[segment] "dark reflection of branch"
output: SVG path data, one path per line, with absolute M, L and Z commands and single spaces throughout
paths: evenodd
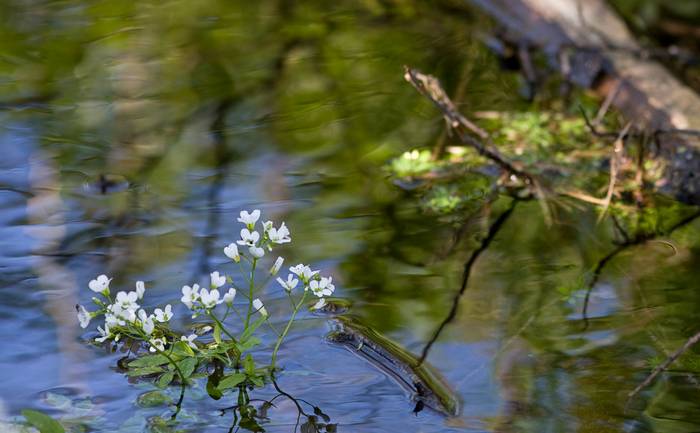
M 44 105 L 52 99 L 58 95 L 51 93 L 43 94 L 22 97 L 12 100 L 0 101 L 0 110 L 19 108 L 29 107 L 39 105 Z
M 321 409 L 304 399 L 295 397 L 281 389 L 274 376 L 271 379 L 273 385 L 278 394 L 273 397 L 269 400 L 249 399 L 248 392 L 244 385 L 238 388 L 238 404 L 228 407 L 220 409 L 222 417 L 227 411 L 232 410 L 234 418 L 228 433 L 232 433 L 241 428 L 251 431 L 265 431 L 259 424 L 257 420 L 263 420 L 267 419 L 267 410 L 271 407 L 275 407 L 274 402 L 279 398 L 284 397 L 293 403 L 297 410 L 297 416 L 293 432 L 297 432 L 302 416 L 306 417 L 307 421 L 301 427 L 302 432 L 328 433 L 332 433 L 336 431 L 337 424 L 330 423 L 330 417 L 324 413 Z M 307 413 L 302 405 L 302 403 L 312 409 L 313 413 Z M 257 409 L 251 403 L 256 401 L 263 402 Z M 320 417 L 324 422 L 319 422 Z
M 424 362 L 432 346 L 439 337 L 445 327 L 455 318 L 460 300 L 466 290 L 473 265 L 482 253 L 487 249 L 502 227 L 512 214 L 517 204 L 518 200 L 513 200 L 509 208 L 498 217 L 489 228 L 487 235 L 481 242 L 478 248 L 474 250 L 465 264 L 464 268 L 462 281 L 460 289 L 453 299 L 451 308 L 448 314 L 439 325 L 431 338 L 423 349 L 419 361 L 419 365 Z
M 588 308 L 591 294 L 600 277 L 606 265 L 620 253 L 631 247 L 642 244 L 655 239 L 660 236 L 667 236 L 671 234 L 676 230 L 692 222 L 700 216 L 700 211 L 697 211 L 680 220 L 667 230 L 652 234 L 641 234 L 631 239 L 627 235 L 623 230 L 625 241 L 617 246 L 597 262 L 590 280 L 586 287 L 586 292 L 582 309 L 582 319 L 584 322 L 583 332 L 587 330 L 589 325 Z M 620 225 L 615 221 L 616 227 Z
M 199 276 L 208 272 L 209 260 L 212 250 L 212 244 L 215 238 L 216 229 L 220 220 L 220 213 L 217 208 L 220 193 L 224 183 L 226 173 L 229 165 L 232 159 L 232 153 L 227 149 L 225 135 L 224 136 L 225 118 L 228 111 L 234 104 L 234 98 L 230 97 L 226 97 L 219 102 L 216 108 L 214 118 L 210 127 L 210 133 L 214 141 L 215 147 L 216 173 L 207 194 L 207 207 L 208 215 L 201 243 L 201 254 L 192 279 L 195 281 Z

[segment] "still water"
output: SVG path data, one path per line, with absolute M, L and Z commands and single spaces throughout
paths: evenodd
M 126 290 L 142 279 L 149 289 L 145 307 L 178 304 L 176 317 L 187 317 L 179 301 L 181 285 L 205 281 L 210 270 L 229 271 L 222 248 L 238 237 L 238 211 L 255 208 L 290 227 L 294 242 L 283 249 L 289 263 L 308 262 L 335 278 L 337 295 L 350 300 L 353 315 L 418 355 L 450 309 L 461 284 L 463 268 L 493 218 L 508 206 L 499 202 L 493 214 L 469 219 L 429 213 L 387 175 L 386 162 L 409 149 L 432 146 L 442 132 L 442 119 L 402 78 L 402 65 L 409 64 L 441 77 L 448 86 L 466 80 L 465 110 L 527 110 L 514 75 L 503 72 L 478 38 L 486 20 L 471 9 L 403 2 L 315 2 L 113 1 L 3 2 L 0 6 L 0 265 L 0 418 L 11 419 L 26 407 L 46 411 L 76 431 L 147 432 L 150 418 L 171 413 L 169 407 L 140 408 L 136 398 L 155 387 L 112 370 L 121 356 L 87 344 L 94 332 L 82 333 L 73 305 L 89 303 L 88 281 L 103 272 L 114 277 L 112 288 Z M 414 402 L 393 379 L 351 351 L 329 343 L 325 337 L 333 326 L 325 316 L 305 313 L 280 355 L 282 389 L 321 408 L 343 432 L 567 432 L 700 431 L 697 372 L 700 358 L 692 354 L 628 405 L 626 394 L 644 379 L 652 364 L 666 357 L 697 329 L 697 270 L 700 264 L 698 224 L 692 223 L 665 237 L 676 249 L 655 241 L 627 248 L 605 265 L 591 294 L 588 327 L 581 318 L 585 284 L 598 262 L 615 248 L 608 223 L 596 223 L 596 215 L 580 205 L 559 211 L 552 226 L 546 225 L 536 203 L 519 203 L 487 249 L 477 258 L 456 315 L 429 350 L 427 360 L 443 376 L 462 402 L 459 416 L 447 417 L 427 409 L 413 415 Z M 226 432 L 232 421 L 198 384 L 188 391 L 176 431 Z M 293 432 L 297 411 L 290 401 L 279 402 L 263 426 L 269 432 Z M 276 322 L 284 323 L 289 313 L 283 292 L 271 284 L 262 295 Z M 276 395 L 270 386 L 253 397 L 263 399 Z

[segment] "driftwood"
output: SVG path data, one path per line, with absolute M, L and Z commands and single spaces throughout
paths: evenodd
M 334 318 L 335 329 L 326 337 L 331 342 L 346 347 L 353 353 L 363 358 L 395 380 L 396 383 L 410 393 L 416 404 L 414 412 L 418 412 L 427 407 L 448 416 L 455 416 L 459 414 L 460 408 L 459 398 L 450 388 L 445 380 L 432 367 L 425 363 L 393 341 L 366 326 L 350 315 L 339 315 Z
M 592 89 L 605 98 L 608 104 L 617 108 L 636 128 L 652 132 L 656 142 L 658 158 L 665 163 L 664 176 L 656 182 L 657 189 L 689 204 L 700 204 L 700 96 L 678 80 L 660 64 L 648 58 L 622 21 L 603 0 L 469 0 L 475 5 L 490 15 L 504 27 L 504 39 L 517 46 L 521 63 L 528 58 L 524 54 L 533 49 L 545 54 L 551 67 L 574 85 Z M 531 81 L 531 66 L 526 61 L 523 70 Z

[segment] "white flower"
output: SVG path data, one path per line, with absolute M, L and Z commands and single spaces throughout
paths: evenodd
M 100 342 L 101 343 L 105 341 L 110 337 L 110 332 L 109 327 L 106 323 L 104 329 L 101 327 L 99 325 L 97 329 L 101 336 L 96 338 L 95 339 L 96 342 Z
M 272 226 L 268 231 L 268 237 L 270 241 L 277 244 L 281 244 L 291 242 L 290 233 L 284 222 L 280 226 L 277 230 Z
M 194 343 L 194 341 L 197 337 L 197 335 L 196 334 L 192 334 L 188 336 L 181 336 L 181 341 L 185 341 L 191 348 L 195 349 L 199 348 Z
M 234 288 L 230 288 L 227 293 L 224 294 L 223 298 L 223 302 L 224 302 L 230 306 L 233 302 L 235 298 L 236 294 L 236 289 Z
M 153 320 L 154 316 L 152 315 L 147 315 L 145 310 L 142 309 L 138 311 L 138 316 L 141 322 L 144 332 L 148 335 L 150 335 L 154 332 L 155 324 Z
M 111 328 L 117 326 L 122 326 L 126 325 L 126 322 L 122 319 L 118 317 L 113 314 L 108 313 L 106 314 L 105 315 L 105 326 Z
M 76 305 L 77 315 L 77 317 L 80 323 L 81 328 L 85 328 L 88 326 L 91 319 L 91 314 L 86 310 L 84 306 L 80 305 Z
M 151 346 L 149 349 L 150 352 L 163 351 L 165 350 L 165 340 L 162 338 L 154 338 L 148 341 Z
M 136 291 L 138 299 L 142 299 L 144 295 L 145 291 L 145 285 L 143 281 L 137 281 L 136 284 Z
M 241 239 L 237 241 L 237 245 L 248 246 L 253 246 L 257 243 L 260 238 L 260 234 L 256 231 L 251 231 L 245 228 L 240 231 Z
M 222 286 L 226 283 L 226 276 L 224 275 L 220 275 L 218 271 L 217 271 L 210 273 L 211 281 L 211 286 L 216 289 Z
M 317 310 L 325 306 L 326 304 L 326 300 L 325 298 L 321 298 L 315 305 L 311 307 L 311 309 L 316 310 Z
M 273 222 L 271 221 L 265 221 L 263 224 L 263 229 L 266 234 L 269 233 L 270 229 L 274 228 L 273 227 Z
M 259 247 L 254 246 L 250 246 L 252 247 L 249 247 L 249 252 L 253 257 L 257 259 L 263 257 L 265 253 L 264 249 Z
M 313 280 L 309 283 L 309 287 L 315 295 L 319 297 L 326 296 L 330 296 L 335 289 L 334 285 L 332 283 L 332 277 L 324 277 L 319 280 Z
M 259 298 L 257 298 L 253 300 L 253 308 L 263 316 L 267 317 L 268 313 L 265 308 L 262 302 Z
M 240 257 L 237 245 L 235 243 L 231 243 L 226 247 L 224 248 L 224 252 L 226 256 L 233 260 L 237 263 L 240 262 Z
M 207 289 L 202 289 L 200 293 L 201 299 L 202 304 L 207 308 L 212 308 L 224 301 L 219 301 L 220 294 L 218 290 L 214 289 L 210 291 L 205 290 Z
M 183 295 L 181 298 L 181 302 L 186 305 L 190 309 L 192 309 L 193 303 L 199 299 L 199 285 L 194 283 L 192 287 L 186 285 L 182 287 L 182 291 Z
M 117 293 L 115 302 L 109 308 L 110 310 L 117 318 L 132 322 L 136 319 L 136 312 L 140 306 L 136 303 L 138 296 L 136 292 L 127 292 L 121 291 Z
M 165 323 L 163 322 L 168 322 L 173 316 L 172 310 L 172 306 L 169 304 L 167 304 L 163 311 L 159 307 L 154 310 L 155 319 L 160 322 Z
M 282 257 L 278 257 L 270 270 L 270 274 L 274 276 L 278 273 L 280 269 L 284 262 L 284 260 Z
M 299 280 L 295 278 L 294 278 L 292 274 L 289 274 L 286 281 L 285 281 L 278 277 L 277 281 L 286 291 L 291 292 L 298 284 Z
M 112 279 L 103 274 L 99 276 L 95 279 L 90 281 L 88 285 L 91 290 L 97 293 L 102 293 L 109 290 L 109 285 Z
M 236 220 L 246 225 L 251 231 L 260 217 L 260 210 L 256 209 L 251 213 L 246 212 L 248 211 L 240 211 L 240 217 Z
M 118 324 L 122 325 L 122 326 L 126 324 L 126 321 L 130 322 L 134 322 L 136 319 L 136 310 L 132 308 L 124 309 L 121 305 L 117 304 L 113 304 L 110 306 L 110 310 L 117 321 Z
M 297 266 L 290 267 L 290 271 L 300 277 L 303 282 L 306 283 L 319 271 L 311 271 L 310 267 L 302 264 L 295 265 Z

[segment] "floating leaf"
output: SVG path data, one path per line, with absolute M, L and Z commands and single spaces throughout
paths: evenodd
M 171 397 L 162 392 L 163 391 L 155 390 L 140 394 L 137 399 L 137 404 L 141 407 L 147 408 L 161 406 L 166 405 L 172 403 Z
M 60 423 L 44 413 L 38 411 L 26 409 L 21 412 L 30 424 L 38 429 L 40 433 L 63 433 L 66 431 Z
M 138 358 L 128 363 L 129 368 L 133 368 L 150 367 L 162 365 L 167 363 L 170 361 L 164 355 L 160 354 L 156 354 L 152 355 L 149 355 Z

